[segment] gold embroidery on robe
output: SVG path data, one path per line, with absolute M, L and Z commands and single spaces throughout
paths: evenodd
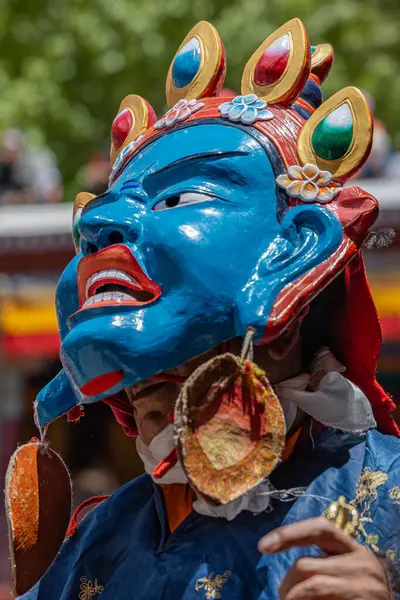
M 230 575 L 230 571 L 225 571 L 223 575 L 214 575 L 214 573 L 210 573 L 209 577 L 203 577 L 197 580 L 195 586 L 195 590 L 198 591 L 204 589 L 205 595 L 206 600 L 215 599 L 219 599 L 223 597 L 220 592 L 227 581 Z
M 390 490 L 389 494 L 389 498 L 394 501 L 392 503 L 400 505 L 400 488 L 399 486 L 395 486 Z
M 104 587 L 98 584 L 97 579 L 94 580 L 94 582 L 90 581 L 85 575 L 80 578 L 81 583 L 80 588 L 79 600 L 92 600 L 96 595 L 100 595 L 104 591 Z
M 377 500 L 378 494 L 377 489 L 388 481 L 388 474 L 381 471 L 373 471 L 369 468 L 365 468 L 360 475 L 357 485 L 355 498 L 350 503 L 360 512 L 359 527 L 359 531 L 367 545 L 375 552 L 379 551 L 378 543 L 379 541 L 379 536 L 372 533 L 368 534 L 363 524 L 372 523 L 371 512 L 371 505 Z

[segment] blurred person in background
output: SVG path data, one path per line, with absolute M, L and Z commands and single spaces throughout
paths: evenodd
M 108 186 L 110 173 L 110 159 L 108 149 L 101 152 L 92 154 L 83 169 L 81 175 L 82 183 L 85 190 L 95 195 L 99 195 L 105 192 Z
M 13 129 L 6 132 L 0 143 L 0 205 L 15 204 L 23 204 L 49 202 L 59 202 L 62 198 L 62 184 L 61 175 L 56 163 L 55 156 L 49 148 L 36 148 L 32 149 L 28 147 L 25 135 L 19 130 Z
M 36 148 L 30 152 L 29 159 L 32 176 L 31 183 L 31 188 L 36 203 L 49 203 L 62 201 L 63 190 L 62 185 L 62 179 L 61 174 L 58 168 L 55 155 L 50 149 L 46 148 Z
M 31 172 L 29 163 L 25 137 L 21 131 L 17 130 L 9 130 L 4 136 L 0 144 L 0 204 L 15 204 L 28 203 L 34 201 L 34 196 L 31 187 Z

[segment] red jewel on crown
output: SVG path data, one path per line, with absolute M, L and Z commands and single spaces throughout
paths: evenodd
M 124 143 L 128 136 L 131 130 L 133 123 L 133 116 L 131 112 L 127 107 L 117 114 L 113 122 L 112 127 L 111 133 L 112 143 L 115 149 L 115 150 L 119 150 Z
M 274 84 L 282 77 L 288 65 L 290 54 L 290 43 L 289 34 L 285 34 L 277 39 L 268 46 L 261 55 L 256 65 L 254 75 L 254 82 L 260 86 L 265 86 Z

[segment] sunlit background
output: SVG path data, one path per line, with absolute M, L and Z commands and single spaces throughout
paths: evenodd
M 9 457 L 17 445 L 37 434 L 32 421 L 32 403 L 38 390 L 59 371 L 58 352 L 59 343 L 54 306 L 54 286 L 61 271 L 74 254 L 71 235 L 71 203 L 79 190 L 100 194 L 107 186 L 109 171 L 109 130 L 123 96 L 134 92 L 147 98 L 160 115 L 165 110 L 164 85 L 169 64 L 182 39 L 198 20 L 209 20 L 218 28 L 226 46 L 228 61 L 227 87 L 238 91 L 243 67 L 252 53 L 268 34 L 295 15 L 305 22 L 313 44 L 329 42 L 335 47 L 336 61 L 324 88 L 326 96 L 349 84 L 366 90 L 376 121 L 376 134 L 371 158 L 361 174 L 362 185 L 381 201 L 380 227 L 397 229 L 399 235 L 391 247 L 365 253 L 373 291 L 381 319 L 384 341 L 378 379 L 400 401 L 400 190 L 400 3 L 396 0 L 153 0 L 0 0 L 0 474 L 3 479 Z M 96 405 L 88 408 L 84 419 L 74 426 L 62 420 L 51 426 L 49 436 L 55 449 L 62 453 L 75 479 L 75 504 L 97 493 L 108 493 L 140 471 L 131 440 L 125 437 L 106 406 Z M 10 569 L 5 520 L 0 512 L 0 600 L 9 599 Z

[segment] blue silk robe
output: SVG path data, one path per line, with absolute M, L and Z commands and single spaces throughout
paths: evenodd
M 257 542 L 265 534 L 278 526 L 321 515 L 331 501 L 342 495 L 353 501 L 364 518 L 364 532 L 358 539 L 374 551 L 384 551 L 394 563 L 400 562 L 400 440 L 372 431 L 361 437 L 326 429 L 314 441 L 299 449 L 275 471 L 271 480 L 277 489 L 307 486 L 306 494 L 292 502 L 273 501 L 273 510 L 256 515 L 244 511 L 231 521 L 206 517 L 193 512 L 170 534 L 161 491 L 148 476 L 143 476 L 122 487 L 83 520 L 74 536 L 66 540 L 53 564 L 37 585 L 19 600 L 198 600 L 218 598 L 225 600 L 278 600 L 279 582 L 296 560 L 304 555 L 319 555 L 318 548 L 295 548 L 277 555 L 261 556 L 257 549 Z

